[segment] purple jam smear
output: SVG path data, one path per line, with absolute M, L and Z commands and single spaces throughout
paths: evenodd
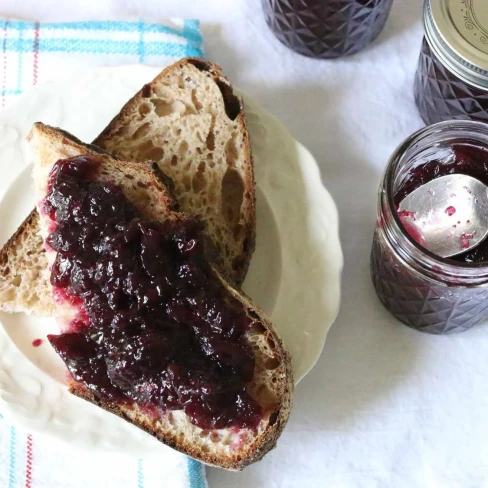
M 433 160 L 422 164 L 413 169 L 408 179 L 404 181 L 394 197 L 394 203 L 398 206 L 405 197 L 419 187 L 434 179 L 451 174 L 464 174 L 475 178 L 488 185 L 488 149 L 466 143 L 452 144 L 453 157 L 448 161 Z M 488 262 L 488 240 L 485 240 L 472 250 L 450 258 L 450 260 L 471 264 Z M 400 216 L 403 225 L 412 238 L 421 244 L 417 228 L 410 223 Z M 467 236 L 460 241 L 460 248 L 469 248 L 469 239 L 473 237 Z M 447 207 L 446 213 L 451 216 L 455 213 L 454 207 Z M 453 228 L 457 227 L 454 222 Z
M 202 224 L 196 221 L 155 223 L 145 221 L 116 185 L 91 181 L 98 168 L 97 163 L 83 156 L 56 162 L 50 175 L 48 194 L 43 203 L 43 211 L 56 223 L 45 243 L 57 253 L 51 274 L 51 283 L 59 300 L 68 301 L 79 310 L 67 333 L 49 336 L 49 340 L 66 365 L 74 380 L 81 382 L 98 398 L 107 402 L 135 403 L 149 411 L 184 410 L 194 424 L 202 428 L 254 428 L 262 419 L 262 409 L 246 390 L 254 375 L 255 357 L 244 336 L 251 322 L 240 303 L 217 280 L 203 256 Z

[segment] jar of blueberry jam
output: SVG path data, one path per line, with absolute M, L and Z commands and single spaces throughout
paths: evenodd
M 487 0 L 425 0 L 424 9 L 424 21 L 425 33 L 415 79 L 415 100 L 421 116 L 426 124 L 432 124 L 441 121 L 456 119 L 466 120 L 467 119 L 488 122 L 488 15 Z
M 281 42 L 298 53 L 307 56 L 317 58 L 336 58 L 355 53 L 361 50 L 375 40 L 382 30 L 388 17 L 393 0 L 262 0 L 263 9 L 267 23 Z
M 372 279 L 379 299 L 394 316 L 407 325 L 425 332 L 440 334 L 465 331 L 488 317 L 488 241 L 482 242 L 472 250 L 448 259 L 441 258 L 427 251 L 416 242 L 414 234 L 410 235 L 403 216 L 397 210 L 404 197 L 422 185 L 436 178 L 451 174 L 464 174 L 474 177 L 488 185 L 488 125 L 471 121 L 450 121 L 439 123 L 421 130 L 410 137 L 397 148 L 389 161 L 380 186 L 378 204 L 378 218 L 373 240 L 371 259 Z

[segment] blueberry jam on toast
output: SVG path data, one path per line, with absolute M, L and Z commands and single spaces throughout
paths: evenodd
M 98 170 L 98 162 L 86 156 L 57 161 L 50 174 L 48 192 L 40 207 L 54 223 L 45 243 L 57 254 L 51 272 L 51 283 L 55 291 L 79 309 L 76 319 L 65 333 L 49 336 L 50 342 L 66 364 L 73 379 L 82 383 L 98 398 L 106 402 L 136 402 L 139 406 L 155 413 L 183 409 L 193 423 L 201 428 L 256 427 L 262 418 L 262 408 L 247 390 L 246 385 L 253 380 L 255 365 L 253 349 L 246 343 L 244 336 L 251 322 L 241 302 L 234 298 L 215 276 L 204 256 L 201 223 L 196 219 L 153 222 L 145 221 L 138 210 L 115 184 L 95 182 L 93 176 Z

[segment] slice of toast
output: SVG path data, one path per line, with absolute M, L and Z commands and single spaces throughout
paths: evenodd
M 174 181 L 176 197 L 183 212 L 197 216 L 206 223 L 207 231 L 221 258 L 215 262 L 219 271 L 237 284 L 241 284 L 245 278 L 255 244 L 255 188 L 251 150 L 242 99 L 234 94 L 230 82 L 222 76 L 220 67 L 202 59 L 185 58 L 163 70 L 152 82 L 146 85 L 126 104 L 94 143 L 121 159 L 134 161 L 153 160 L 157 162 L 162 171 Z
M 167 68 L 150 84 L 146 86 L 130 100 L 94 142 L 121 159 L 138 161 L 159 158 L 158 164 L 164 172 L 172 177 L 176 186 L 176 195 L 181 205 L 182 210 L 198 216 L 206 222 L 210 237 L 222 254 L 214 253 L 217 267 L 224 275 L 239 285 L 244 280 L 254 248 L 255 238 L 255 204 L 253 170 L 248 134 L 241 100 L 233 95 L 231 85 L 220 74 L 220 68 L 201 59 L 184 59 Z M 47 316 L 51 315 L 54 309 L 45 272 L 47 265 L 44 249 L 36 235 L 38 231 L 38 217 L 35 210 L 26 219 L 0 252 L 0 310 Z
M 209 429 L 204 430 L 191 423 L 183 411 L 170 411 L 156 418 L 135 404 L 105 402 L 96 398 L 84 384 L 70 379 L 68 388 L 72 393 L 118 415 L 151 434 L 164 443 L 207 464 L 233 470 L 238 470 L 263 457 L 275 444 L 287 421 L 291 405 L 293 382 L 290 359 L 272 325 L 259 310 L 250 303 L 249 299 L 230 285 L 212 265 L 214 275 L 231 295 L 242 304 L 252 324 L 245 336 L 246 341 L 253 349 L 256 362 L 252 382 L 247 386 L 251 396 L 262 406 L 263 416 L 256 429 L 242 428 Z M 53 165 L 57 160 L 78 155 L 85 155 L 99 162 L 101 169 L 95 174 L 96 181 L 116 183 L 128 200 L 138 208 L 146 219 L 162 222 L 168 219 L 179 219 L 190 218 L 173 210 L 174 202 L 169 191 L 165 187 L 160 173 L 150 163 L 133 163 L 117 161 L 108 154 L 86 145 L 63 132 L 37 123 L 28 138 L 33 151 L 35 168 L 34 173 L 38 201 L 46 196 L 48 175 Z M 57 306 L 56 313 L 65 323 L 70 317 L 70 306 L 65 303 Z M 41 234 L 46 237 L 52 221 L 41 211 Z M 54 259 L 54 250 L 47 252 L 51 263 Z

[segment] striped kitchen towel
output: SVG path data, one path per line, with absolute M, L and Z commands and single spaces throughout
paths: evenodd
M 105 21 L 98 22 L 42 23 L 8 20 L 0 20 L 0 90 L 1 106 L 6 107 L 25 90 L 38 83 L 59 77 L 68 77 L 81 70 L 95 66 L 122 65 L 141 63 L 162 67 L 184 56 L 203 56 L 201 35 L 198 21 L 173 19 L 161 23 Z M 162 458 L 136 459 L 120 455 L 83 452 L 69 448 L 53 439 L 31 435 L 9 424 L 8 419 L 3 418 L 0 411 L 0 488 L 83 488 L 89 487 L 146 488 L 207 488 L 204 469 L 201 464 L 171 450 Z
M 198 21 L 193 20 L 173 19 L 157 24 L 140 21 L 132 22 L 117 21 L 53 23 L 26 22 L 6 19 L 0 21 L 0 92 L 2 106 L 6 106 L 24 90 L 39 82 L 61 77 L 65 77 L 86 67 L 124 65 L 140 63 L 156 66 L 164 66 L 179 58 L 187 56 L 203 56 L 201 35 Z
M 175 451 L 170 450 L 162 456 L 139 459 L 125 455 L 81 451 L 44 436 L 29 435 L 18 428 L 11 426 L 6 418 L 0 418 L 0 488 L 7 488 L 120 488 L 207 488 L 204 470 L 201 464 Z

